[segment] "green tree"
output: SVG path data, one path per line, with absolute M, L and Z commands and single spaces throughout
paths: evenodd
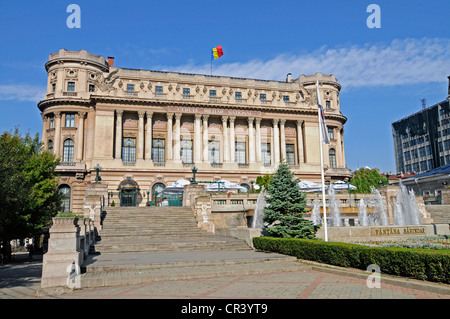
M 385 184 L 387 183 L 387 178 L 379 173 L 376 169 L 369 169 L 361 168 L 355 172 L 350 182 L 358 189 L 350 191 L 353 193 L 371 193 L 371 186 L 376 188 L 380 187 L 380 180 Z
M 257 191 L 258 194 L 261 190 L 263 185 L 265 190 L 266 189 L 267 189 L 271 179 L 272 175 L 273 174 L 267 174 L 259 176 L 256 179 L 256 184 L 260 186 L 260 187 Z
M 270 225 L 265 229 L 272 237 L 297 238 L 303 238 L 314 239 L 318 227 L 313 225 L 311 221 L 307 221 L 302 217 L 306 207 L 306 195 L 302 193 L 298 184 L 299 180 L 294 178 L 293 174 L 290 172 L 288 164 L 281 163 L 276 172 L 272 177 L 267 188 L 268 195 L 265 200 L 269 205 L 264 210 L 264 221 Z
M 57 188 L 58 184 L 55 168 L 58 162 L 53 154 L 47 151 L 42 151 L 37 134 L 33 139 L 28 133 L 24 138 L 16 128 L 13 133 L 9 132 L 3 132 L 0 137 L 0 236 L 4 249 L 8 248 L 10 239 L 31 237 L 48 225 L 51 219 L 57 212 L 61 204 L 60 196 Z

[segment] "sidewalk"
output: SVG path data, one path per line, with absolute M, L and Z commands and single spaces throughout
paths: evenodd
M 247 298 L 294 299 L 392 299 L 396 298 L 407 299 L 450 299 L 450 286 L 439 284 L 381 275 L 381 288 L 368 288 L 366 281 L 369 273 L 358 270 L 336 267 L 305 261 L 299 262 L 299 267 L 295 270 L 267 272 L 259 274 L 217 275 L 213 277 L 175 280 L 165 280 L 120 286 L 105 287 L 76 290 L 67 294 L 50 296 L 39 293 L 42 256 L 36 255 L 31 263 L 25 258 L 18 258 L 11 264 L 0 266 L 0 299 L 150 299 L 172 299 L 176 298 L 191 299 L 220 299 L 224 298 L 235 299 Z M 226 273 L 227 267 L 235 267 L 236 265 L 222 265 L 220 269 Z M 292 261 L 284 261 L 290 265 Z

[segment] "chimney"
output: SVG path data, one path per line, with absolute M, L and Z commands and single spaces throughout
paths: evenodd
M 292 82 L 292 74 L 290 73 L 288 73 L 286 79 L 286 83 L 288 83 Z
M 108 57 L 108 63 L 110 67 L 114 67 L 114 57 Z

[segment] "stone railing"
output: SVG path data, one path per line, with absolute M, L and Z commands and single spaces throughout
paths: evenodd
M 45 289 L 52 288 L 80 288 L 80 268 L 88 254 L 91 246 L 95 244 L 96 232 L 93 220 L 85 218 L 69 217 L 54 217 L 52 226 L 49 231 L 50 235 L 48 247 L 48 251 L 43 257 L 41 284 L 41 288 Z

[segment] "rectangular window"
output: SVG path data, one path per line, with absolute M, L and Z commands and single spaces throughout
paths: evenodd
M 286 147 L 286 161 L 290 166 L 294 166 L 295 164 L 295 151 L 294 144 L 287 144 Z
M 264 93 L 265 94 L 260 94 L 260 100 L 262 104 L 266 104 L 267 100 L 266 102 L 266 94 Z
M 285 102 L 289 102 L 289 96 L 285 95 L 283 97 L 283 101 Z
M 235 157 L 236 163 L 241 164 L 246 164 L 246 143 L 244 142 L 236 142 L 235 145 Z
M 54 93 L 56 90 L 56 83 L 54 83 L 50 86 L 52 86 L 52 92 Z
M 419 150 L 419 156 L 422 157 L 426 156 L 426 154 L 425 147 L 420 147 Z
M 154 163 L 160 163 L 158 164 L 165 163 L 165 139 L 153 139 L 152 148 L 152 159 Z
M 89 92 L 95 92 L 95 85 L 91 84 L 89 84 Z
M 271 165 L 271 158 L 270 147 L 270 143 L 264 143 L 266 144 L 261 144 L 261 149 L 262 161 L 264 165 Z
M 334 129 L 332 127 L 328 127 L 328 133 L 330 141 L 332 139 L 334 139 Z
M 127 84 L 127 91 L 129 92 L 133 92 L 135 87 L 134 84 Z
M 410 154 L 410 152 L 409 151 L 405 151 L 404 154 L 404 160 L 407 161 L 411 159 Z
M 75 115 L 76 114 L 66 114 L 65 117 L 65 127 L 74 127 Z
M 421 171 L 427 171 L 427 162 L 425 161 L 421 161 L 420 163 L 420 167 Z
M 54 117 L 53 115 L 49 117 L 49 129 L 54 129 Z
M 155 95 L 157 96 L 161 96 L 163 93 L 163 87 L 161 86 L 155 86 Z
M 132 163 L 136 162 L 136 138 L 125 137 L 123 138 L 122 151 L 122 161 L 128 163 Z
M 212 97 L 216 97 L 216 90 L 209 90 L 209 96 Z
M 331 108 L 331 101 L 327 100 L 326 103 L 326 108 Z
M 240 92 L 235 92 L 235 98 L 236 102 L 242 102 L 242 93 Z
M 68 82 L 67 86 L 67 90 L 68 92 L 72 92 L 75 91 L 75 82 Z
M 413 171 L 415 172 L 419 172 L 419 163 L 413 163 Z
M 189 163 L 187 164 L 193 163 L 193 155 L 192 144 L 192 140 L 182 140 L 181 142 L 181 146 L 180 153 L 181 159 L 183 163 Z
M 190 95 L 190 88 L 183 88 L 183 95 Z

